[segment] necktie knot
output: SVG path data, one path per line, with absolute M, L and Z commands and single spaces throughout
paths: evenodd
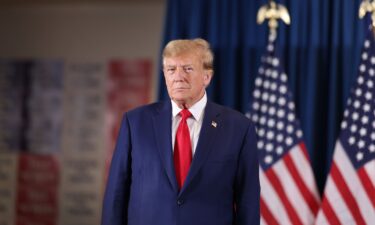
M 181 113 L 179 113 L 182 118 L 182 120 L 186 120 L 188 118 L 192 115 L 190 111 L 188 109 L 184 109 L 179 112 Z

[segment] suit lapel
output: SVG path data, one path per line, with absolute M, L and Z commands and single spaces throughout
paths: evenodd
M 153 117 L 153 130 L 157 144 L 158 149 L 161 160 L 173 189 L 177 192 L 178 191 L 178 187 L 175 174 L 173 159 L 172 145 L 171 136 L 171 122 L 172 114 L 171 105 L 169 102 L 165 102 L 157 110 Z
M 210 152 L 212 148 L 213 141 L 215 138 L 217 132 L 218 126 L 220 126 L 220 115 L 218 110 L 215 110 L 215 106 L 213 103 L 207 102 L 203 121 L 199 137 L 198 143 L 196 149 L 188 175 L 180 192 L 179 196 L 184 192 L 205 161 Z

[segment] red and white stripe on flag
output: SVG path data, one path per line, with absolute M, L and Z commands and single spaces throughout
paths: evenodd
M 375 161 L 374 159 L 358 170 L 355 169 L 343 148 L 343 147 L 339 140 L 336 144 L 335 152 L 330 174 L 328 177 L 325 189 L 322 205 L 317 217 L 316 224 L 375 224 Z
M 302 143 L 295 146 L 279 161 L 265 171 L 261 167 L 260 172 L 261 194 L 261 224 L 313 224 L 316 215 L 319 208 L 319 197 L 317 192 L 313 174 L 304 144 Z

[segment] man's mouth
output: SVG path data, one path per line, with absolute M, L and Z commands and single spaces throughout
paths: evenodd
M 185 87 L 176 87 L 178 88 L 174 88 L 174 90 L 187 90 L 189 88 Z

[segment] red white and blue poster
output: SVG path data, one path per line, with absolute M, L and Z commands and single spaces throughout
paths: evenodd
M 129 60 L 120 59 L 104 61 L 30 60 L 0 60 L 0 225 L 95 225 L 100 223 L 102 199 L 109 165 L 122 114 L 135 106 L 151 102 L 153 86 L 151 59 Z

